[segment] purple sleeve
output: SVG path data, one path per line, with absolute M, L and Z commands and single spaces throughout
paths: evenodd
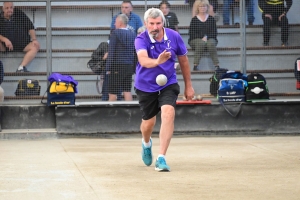
M 186 55 L 188 52 L 185 44 L 182 38 L 178 33 L 177 35 L 177 55 L 180 56 Z
M 147 40 L 144 38 L 144 33 L 142 33 L 142 34 L 136 37 L 135 42 L 135 48 L 137 53 L 139 52 L 137 51 L 143 50 L 147 50 L 147 46 L 145 41 Z

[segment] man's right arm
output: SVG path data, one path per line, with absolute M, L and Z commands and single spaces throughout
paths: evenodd
M 165 50 L 161 53 L 157 59 L 149 58 L 148 54 L 146 50 L 141 50 L 137 52 L 138 60 L 141 66 L 144 67 L 149 68 L 153 68 L 165 62 L 171 57 L 171 53 Z

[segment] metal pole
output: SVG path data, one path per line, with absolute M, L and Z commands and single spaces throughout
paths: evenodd
M 240 52 L 241 62 L 240 71 L 245 74 L 246 72 L 247 67 L 246 66 L 246 17 L 245 10 L 246 12 L 245 0 L 240 0 L 240 31 L 241 45 Z
M 47 79 L 52 72 L 52 32 L 51 27 L 52 29 L 51 18 L 51 0 L 47 0 L 46 5 L 46 49 L 47 67 Z M 47 83 L 47 87 L 49 85 L 48 81 Z

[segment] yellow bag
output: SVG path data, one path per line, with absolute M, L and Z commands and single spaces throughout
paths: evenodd
M 61 82 L 52 82 L 49 89 L 49 93 L 74 93 L 74 88 L 73 84 L 69 83 Z

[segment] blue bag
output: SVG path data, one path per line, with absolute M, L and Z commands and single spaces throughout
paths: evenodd
M 228 78 L 224 79 L 221 79 L 219 85 L 218 93 L 218 97 L 219 101 L 223 103 L 234 102 L 244 102 L 245 100 L 245 85 L 244 80 L 240 79 L 235 79 Z

